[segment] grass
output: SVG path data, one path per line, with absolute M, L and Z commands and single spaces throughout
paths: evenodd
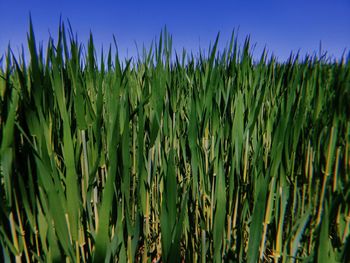
M 42 47 L 37 47 L 31 22 L 27 40 L 31 60 L 27 65 L 24 55 L 15 56 L 10 48 L 3 57 L 0 72 L 0 192 L 1 196 L 0 219 L 0 256 L 4 262 L 20 261 L 69 262 L 127 262 L 180 262 L 262 261 L 275 262 L 345 262 L 350 260 L 350 110 L 350 64 L 348 58 L 337 62 L 325 58 L 292 56 L 283 64 L 263 53 L 259 62 L 253 62 L 248 38 L 240 49 L 234 35 L 226 49 L 220 52 L 217 48 L 219 37 L 213 44 L 208 55 L 172 54 L 171 36 L 165 31 L 160 36 L 159 43 L 133 60 L 121 61 L 117 54 L 112 57 L 112 49 L 98 58 L 91 35 L 86 47 L 79 43 L 72 31 L 60 25 L 56 42 L 50 38 L 45 55 Z

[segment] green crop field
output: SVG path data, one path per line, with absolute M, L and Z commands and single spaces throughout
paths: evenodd
M 165 30 L 149 50 L 144 49 L 138 57 L 124 61 L 114 54 L 115 47 L 104 53 L 95 51 L 92 34 L 86 46 L 78 42 L 72 31 L 61 24 L 55 42 L 51 38 L 45 48 L 36 45 L 31 22 L 28 37 L 29 60 L 22 54 L 17 55 L 9 48 L 0 61 L 0 262 L 223 262 L 350 262 L 350 56 L 339 61 L 315 56 L 304 57 L 292 56 L 288 61 L 281 63 L 263 53 L 258 61 L 253 60 L 249 37 L 240 48 L 234 33 L 225 50 L 218 50 L 218 37 L 207 54 L 172 54 L 172 38 Z

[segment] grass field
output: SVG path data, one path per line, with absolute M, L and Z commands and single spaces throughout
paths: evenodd
M 217 51 L 218 38 L 213 44 L 208 55 L 172 54 L 171 36 L 164 31 L 152 48 L 143 51 L 139 57 L 123 61 L 111 51 L 96 55 L 92 36 L 84 47 L 61 23 L 57 41 L 50 40 L 45 53 L 35 42 L 32 24 L 28 34 L 29 64 L 23 55 L 14 55 L 10 49 L 3 57 L 0 69 L 0 237 L 2 261 L 86 262 L 180 262 L 350 262 L 350 57 L 337 62 L 314 56 L 303 58 L 292 56 L 283 64 L 263 53 L 260 60 L 254 63 L 248 38 L 240 49 L 234 35 L 225 50 Z

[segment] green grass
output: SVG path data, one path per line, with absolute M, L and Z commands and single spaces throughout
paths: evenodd
M 56 42 L 50 39 L 45 54 L 42 47 L 37 48 L 31 23 L 27 41 L 31 60 L 27 65 L 24 55 L 15 56 L 10 48 L 3 57 L 0 68 L 0 237 L 2 261 L 87 262 L 117 261 L 122 262 L 152 262 L 157 259 L 166 262 L 230 261 L 253 262 L 263 261 L 286 262 L 345 262 L 350 260 L 350 64 L 348 59 L 336 62 L 326 58 L 292 56 L 283 64 L 263 53 L 259 62 L 253 61 L 248 38 L 240 49 L 234 34 L 226 49 L 218 51 L 218 37 L 207 55 L 172 54 L 172 38 L 166 31 L 161 33 L 159 42 L 139 57 L 123 61 L 116 55 L 112 57 L 112 49 L 97 57 L 92 35 L 85 47 L 61 23 Z

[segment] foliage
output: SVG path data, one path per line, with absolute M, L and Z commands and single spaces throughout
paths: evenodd
M 10 48 L 3 58 L 0 70 L 0 192 L 1 196 L 0 219 L 0 256 L 5 261 L 91 261 L 97 262 L 117 260 L 122 262 L 163 260 L 171 262 L 242 261 L 254 262 L 261 261 L 289 262 L 310 261 L 349 261 L 350 193 L 350 59 L 334 62 L 324 58 L 291 56 L 287 62 L 279 63 L 264 52 L 258 62 L 253 62 L 248 38 L 241 50 L 234 35 L 227 48 L 221 52 L 217 51 L 218 37 L 208 55 L 172 54 L 172 39 L 166 31 L 160 34 L 159 43 L 134 60 L 121 61 L 117 54 L 112 59 L 112 48 L 98 60 L 91 35 L 86 47 L 79 43 L 73 33 L 61 23 L 56 43 L 50 39 L 44 56 L 43 47 L 37 48 L 31 22 L 28 37 L 30 61 L 27 66 L 24 56 L 15 57 Z

